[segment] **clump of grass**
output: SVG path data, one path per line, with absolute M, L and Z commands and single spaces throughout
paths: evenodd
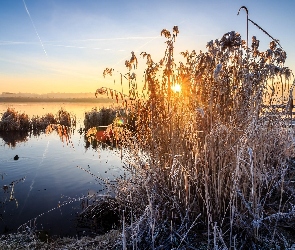
M 20 113 L 16 111 L 16 110 L 12 108 L 8 108 L 3 114 L 0 123 L 0 130 L 5 131 L 25 131 L 29 130 L 30 126 L 30 121 L 28 117 L 29 116 L 24 113 Z
M 88 148 L 91 144 L 93 148 L 97 148 L 98 146 L 107 147 L 112 145 L 116 146 L 122 138 L 123 131 L 135 131 L 135 120 L 136 115 L 130 111 L 120 108 L 102 108 L 98 112 L 96 108 L 90 111 L 85 113 L 84 126 L 85 124 L 85 132 L 84 139 L 86 143 L 86 148 Z
M 37 130 L 42 130 L 46 129 L 47 126 L 51 124 L 55 124 L 57 123 L 57 119 L 52 113 L 48 113 L 43 116 L 33 116 L 31 120 L 32 125 L 32 129 L 36 131 Z
M 62 141 L 69 142 L 69 137 L 71 132 L 72 132 L 70 128 L 76 127 L 76 119 L 75 115 L 71 114 L 62 108 L 58 112 L 56 115 L 49 113 L 42 116 L 34 116 L 30 119 L 27 114 L 19 112 L 12 108 L 8 108 L 6 112 L 2 116 L 0 123 L 0 135 L 5 142 L 12 147 L 15 147 L 18 142 L 26 141 L 29 136 L 33 135 L 38 135 L 43 132 L 51 133 L 54 129 L 59 135 Z
M 72 125 L 75 126 L 76 124 L 76 117 L 73 115 L 72 115 L 67 111 L 62 108 L 58 111 L 57 116 L 57 120 L 60 125 L 71 127 Z
M 118 110 L 117 110 L 113 108 L 104 108 L 104 107 L 99 110 L 98 110 L 95 108 L 90 111 L 85 113 L 84 124 L 86 130 L 93 127 L 102 126 L 106 126 L 112 124 L 114 120 L 117 116 Z
M 23 131 L 27 132 L 34 131 L 41 131 L 45 130 L 48 125 L 53 124 L 59 124 L 65 126 L 71 127 L 76 125 L 76 117 L 65 110 L 62 107 L 55 116 L 51 113 L 48 113 L 42 116 L 34 116 L 30 119 L 27 114 L 23 113 L 19 113 L 19 112 L 12 108 L 8 108 L 6 112 L 2 116 L 0 123 L 0 131 Z
M 123 248 L 145 249 L 183 249 L 199 246 L 200 242 L 207 248 L 259 248 L 290 247 L 293 240 L 287 230 L 295 231 L 290 225 L 295 222 L 294 169 L 289 161 L 294 157 L 294 133 L 290 126 L 293 104 L 293 87 L 291 70 L 283 65 L 287 55 L 273 40 L 268 50 L 264 52 L 259 51 L 259 41 L 253 36 L 251 48 L 247 47 L 239 34 L 233 31 L 225 34 L 221 39 L 208 42 L 206 52 L 183 52 L 184 61 L 177 65 L 174 61 L 174 44 L 179 31 L 175 25 L 171 34 L 168 30 L 162 30 L 161 35 L 165 35 L 167 47 L 162 60 L 157 63 L 153 61 L 151 55 L 143 51 L 141 55 L 148 60 L 145 72 L 145 87 L 148 98 L 139 98 L 134 70 L 137 65 L 137 59 L 134 53 L 129 61 L 125 63 L 128 69 L 127 78 L 131 89 L 128 96 L 117 94 L 116 98 L 121 96 L 127 110 L 136 107 L 135 133 L 123 133 L 121 140 L 124 161 L 128 163 L 128 168 L 131 174 L 130 179 L 118 180 L 118 185 L 115 191 L 118 209 L 125 212 L 123 217 L 122 242 Z M 95 94 L 105 94 L 112 91 L 106 88 L 99 88 Z M 172 87 L 179 84 L 182 92 L 173 92 Z M 103 75 L 113 72 L 109 68 Z
M 119 222 L 120 220 L 119 215 L 116 209 L 117 204 L 115 202 L 113 198 L 107 196 L 103 196 L 99 200 L 99 197 L 91 196 L 93 197 L 88 198 L 83 200 L 81 204 L 82 210 L 79 214 L 77 218 L 78 226 L 81 228 L 91 228 L 91 230 L 97 234 L 104 234 L 110 230 L 119 229 Z

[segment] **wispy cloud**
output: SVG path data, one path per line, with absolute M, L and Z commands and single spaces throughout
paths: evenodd
M 104 41 L 109 42 L 107 41 L 134 40 L 149 40 L 146 42 L 138 48 L 135 50 L 138 50 L 144 47 L 152 41 L 156 39 L 162 38 L 161 37 L 161 36 L 131 37 L 127 37 L 107 38 L 101 38 L 83 39 L 77 40 L 57 41 L 44 41 L 42 42 L 40 38 L 36 29 L 35 30 L 37 35 L 44 51 L 47 56 L 46 50 L 45 52 L 44 43 L 47 46 L 62 47 L 66 48 L 83 49 L 89 49 L 98 50 L 102 49 L 106 51 L 114 50 L 115 49 L 105 48 L 105 49 L 97 47 L 79 46 L 75 45 L 61 44 L 55 44 L 58 43 L 66 43 L 81 42 L 88 43 L 86 42 Z M 36 42 L 16 41 L 0 41 L 0 46 L 3 45 L 32 45 L 37 44 Z M 116 51 L 127 51 L 124 49 L 120 49 Z M 33 22 L 32 20 L 32 24 L 34 25 Z
M 98 49 L 96 48 L 91 48 L 83 46 L 66 45 L 56 44 L 48 44 L 48 46 L 60 47 L 69 48 L 85 49 Z
M 96 38 L 84 39 L 74 40 L 56 41 L 47 41 L 46 43 L 64 42 L 84 42 L 101 41 L 109 41 L 126 40 L 146 40 L 160 38 L 160 36 L 133 36 L 131 37 L 124 37 L 106 38 Z
M 36 44 L 35 42 L 31 42 L 17 41 L 0 41 L 0 45 L 14 45 L 29 44 Z
M 84 42 L 103 41 L 108 41 L 127 40 L 149 40 L 147 43 L 155 39 L 161 38 L 161 36 L 150 36 L 142 37 L 127 37 L 107 38 L 94 38 L 88 39 L 72 40 L 68 40 L 60 41 L 62 40 L 45 41 L 41 41 L 37 31 L 29 13 L 30 12 L 27 12 L 31 20 L 37 35 L 42 46 L 44 48 L 43 44 L 51 44 L 65 42 L 70 42 L 68 43 L 75 42 Z M 3 40 L 5 41 L 0 41 L 0 45 L 4 45 L 23 44 L 36 44 L 35 42 L 19 41 L 9 41 Z

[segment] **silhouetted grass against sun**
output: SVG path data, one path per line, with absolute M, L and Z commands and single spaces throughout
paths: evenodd
M 123 248 L 156 249 L 160 246 L 164 249 L 187 249 L 202 245 L 208 249 L 227 248 L 243 248 L 247 247 L 270 248 L 280 245 L 286 247 L 291 246 L 293 238 L 289 234 L 287 225 L 295 222 L 294 184 L 292 180 L 294 173 L 294 132 L 291 126 L 293 92 L 294 82 L 291 70 L 284 65 L 286 54 L 274 39 L 266 51 L 260 51 L 258 37 L 252 37 L 252 43 L 248 46 L 239 33 L 232 31 L 225 34 L 219 39 L 209 41 L 205 52 L 187 51 L 182 52 L 183 60 L 177 64 L 174 59 L 174 49 L 179 31 L 175 25 L 172 32 L 163 29 L 160 34 L 165 37 L 167 46 L 162 59 L 158 62 L 153 61 L 152 56 L 147 51 L 140 54 L 146 61 L 143 90 L 138 89 L 136 70 L 139 60 L 134 52 L 131 59 L 125 62 L 127 73 L 121 75 L 121 83 L 127 80 L 129 87 L 129 94 L 123 94 L 109 88 L 99 88 L 95 94 L 107 94 L 122 104 L 126 111 L 133 114 L 135 122 L 135 131 L 130 131 L 126 123 L 121 135 L 120 146 L 124 152 L 123 159 L 128 164 L 131 177 L 125 180 L 119 180 L 115 191 L 118 208 L 123 214 L 122 242 Z M 104 72 L 104 76 L 112 74 L 113 70 L 108 68 Z

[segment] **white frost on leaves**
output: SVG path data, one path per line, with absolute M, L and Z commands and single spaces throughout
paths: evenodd
M 222 64 L 220 63 L 221 64 L 217 64 L 216 69 L 214 71 L 214 80 L 217 81 L 219 80 L 219 74 L 222 68 Z
M 200 113 L 202 117 L 203 119 L 205 115 L 205 114 L 204 110 L 202 110 L 204 109 L 200 107 L 195 110 Z

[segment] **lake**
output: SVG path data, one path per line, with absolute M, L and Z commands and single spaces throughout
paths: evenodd
M 82 211 L 85 200 L 84 196 L 90 195 L 101 196 L 108 194 L 102 179 L 107 179 L 111 181 L 118 177 L 122 176 L 124 171 L 119 152 L 112 148 L 100 144 L 96 147 L 92 146 L 84 137 L 84 133 L 80 134 L 79 130 L 84 128 L 84 113 L 95 107 L 92 103 L 0 103 L 0 117 L 6 111 L 7 107 L 13 107 L 16 111 L 26 113 L 31 117 L 35 115 L 44 115 L 49 112 L 55 114 L 61 107 L 67 111 L 76 115 L 77 124 L 68 137 L 59 135 L 56 131 L 48 134 L 0 134 L 0 182 L 1 186 L 0 195 L 0 233 L 14 233 L 21 226 L 43 230 L 52 235 L 69 236 L 86 234 L 92 232 L 90 228 L 77 220 L 77 215 Z M 99 104 L 100 106 L 109 107 L 111 103 L 106 104 Z M 19 159 L 14 159 L 17 154 Z M 93 174 L 99 178 L 94 178 Z

